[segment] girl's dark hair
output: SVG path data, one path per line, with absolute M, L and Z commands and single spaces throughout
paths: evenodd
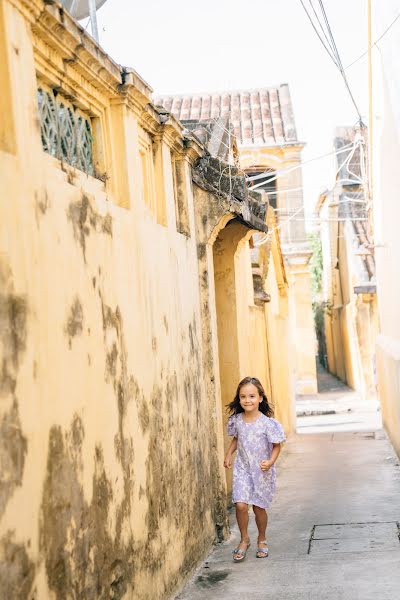
M 239 382 L 237 389 L 236 394 L 232 402 L 227 405 L 227 409 L 230 414 L 238 414 L 244 412 L 244 410 L 240 404 L 240 391 L 242 387 L 248 384 L 252 384 L 256 387 L 258 391 L 260 396 L 262 397 L 262 401 L 259 406 L 259 410 L 268 417 L 272 417 L 274 414 L 273 408 L 270 404 L 261 383 L 257 378 L 253 377 L 246 377 Z

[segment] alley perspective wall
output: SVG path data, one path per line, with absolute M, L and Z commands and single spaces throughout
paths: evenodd
M 1 98 L 0 159 L 2 193 L 0 203 L 0 565 L 0 596 L 12 600 L 45 600 L 166 599 L 177 591 L 213 542 L 227 536 L 227 486 L 223 470 L 224 402 L 241 376 L 268 372 L 253 344 L 245 353 L 240 349 L 241 321 L 249 323 L 255 308 L 249 240 L 254 233 L 266 234 L 267 205 L 261 194 L 249 194 L 242 175 L 232 175 L 225 193 L 212 175 L 213 159 L 195 136 L 185 136 L 178 120 L 152 106 L 149 86 L 131 69 L 120 69 L 57 3 L 40 0 L 0 0 L 0 66 Z M 290 356 L 284 309 L 287 284 L 282 270 L 278 284 L 271 268 L 267 285 L 281 294 L 272 316 L 265 305 L 255 328 L 264 348 L 262 355 L 280 369 Z M 288 433 L 294 427 L 291 388 L 280 385 L 273 394 Z M 230 251 L 225 270 L 232 287 L 218 287 L 217 247 L 223 239 Z M 223 295 L 233 293 L 236 308 L 225 347 L 219 330 L 230 309 Z M 280 315 L 284 321 L 274 324 L 283 341 L 274 341 L 277 358 L 268 351 L 269 321 Z M 228 340 L 236 353 L 236 363 L 225 360 Z M 279 249 L 276 245 L 274 263 L 279 271 Z
M 316 343 L 312 311 L 310 273 L 309 264 L 311 253 L 304 225 L 304 206 L 302 190 L 301 154 L 304 144 L 298 139 L 288 83 L 277 86 L 257 89 L 228 91 L 192 95 L 156 96 L 154 101 L 168 110 L 188 127 L 196 127 L 198 123 L 208 123 L 228 119 L 233 131 L 225 131 L 228 139 L 234 133 L 237 139 L 237 162 L 246 174 L 250 185 L 260 191 L 264 191 L 271 206 L 276 209 L 281 241 L 281 251 L 284 257 L 289 289 L 290 318 L 295 357 L 295 392 L 300 395 L 317 393 L 316 364 Z
M 380 55 L 373 56 L 373 68 L 370 74 L 372 87 L 371 108 L 373 119 L 373 157 L 372 161 L 373 187 L 373 219 L 377 273 L 378 308 L 379 312 L 380 330 L 377 339 L 377 381 L 382 409 L 382 416 L 384 425 L 398 454 L 400 455 L 400 333 L 399 302 L 400 286 L 399 269 L 398 220 L 400 213 L 398 198 L 398 181 L 397 168 L 400 152 L 399 76 L 395 56 L 400 40 L 399 30 L 395 30 Z M 372 22 L 374 33 L 382 28 L 382 24 L 395 17 L 397 5 L 393 0 L 383 3 L 374 2 Z

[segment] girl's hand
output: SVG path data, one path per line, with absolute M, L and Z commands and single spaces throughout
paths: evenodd
M 232 466 L 232 455 L 228 454 L 225 458 L 224 461 L 224 467 L 228 469 L 230 469 Z
M 266 472 L 267 471 L 272 467 L 273 463 L 269 460 L 264 460 L 260 462 L 260 464 L 261 470 Z

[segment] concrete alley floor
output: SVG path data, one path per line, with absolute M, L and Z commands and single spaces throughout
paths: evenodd
M 359 394 L 321 368 L 318 368 L 318 394 L 299 397 L 296 402 L 297 428 L 297 433 L 320 433 L 326 431 L 364 431 L 381 429 L 381 418 L 379 402 L 377 398 L 366 401 L 361 398 Z
M 379 412 L 370 405 L 366 405 L 352 392 L 335 380 L 331 380 L 317 397 L 300 400 L 298 414 L 306 412 L 304 403 L 308 402 L 309 416 L 300 416 L 298 420 L 299 432 L 286 443 L 278 463 L 278 490 L 269 513 L 268 537 L 270 556 L 264 560 L 255 558 L 256 530 L 252 515 L 250 533 L 252 545 L 243 563 L 233 564 L 231 550 L 240 538 L 232 512 L 231 519 L 232 531 L 231 540 L 218 545 L 197 571 L 182 593 L 178 596 L 179 600 L 304 600 L 397 600 L 400 596 L 400 470 L 399 461 L 380 426 Z M 316 414 L 330 404 L 338 410 L 334 414 Z

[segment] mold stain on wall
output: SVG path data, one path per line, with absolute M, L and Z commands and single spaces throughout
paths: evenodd
M 0 425 L 0 518 L 4 513 L 8 502 L 13 494 L 16 487 L 22 485 L 24 466 L 27 449 L 27 441 L 21 430 L 21 425 L 18 413 L 18 409 L 16 401 L 14 401 L 9 411 L 3 413 Z
M 18 409 L 17 388 L 18 374 L 23 354 L 26 348 L 27 332 L 27 301 L 25 297 L 15 293 L 11 269 L 5 260 L 0 260 L 0 398 L 1 402 L 0 411 L 0 518 L 4 512 L 8 502 L 13 494 L 16 487 L 21 485 L 27 448 L 27 441 L 22 432 Z
M 82 334 L 83 328 L 83 322 L 84 318 L 82 305 L 78 297 L 76 297 L 71 305 L 65 326 L 65 330 L 67 335 L 69 339 L 69 346 L 71 349 L 72 343 L 72 339 L 78 335 Z
M 27 301 L 24 295 L 15 294 L 12 272 L 6 260 L 0 256 L 0 518 L 2 517 L 17 487 L 22 485 L 27 446 L 27 441 L 22 431 L 18 408 L 17 388 L 18 382 L 18 375 L 27 341 Z M 8 531 L 0 540 L 0 589 L 7 600 L 26 600 L 31 590 L 35 569 L 24 546 L 15 542 L 13 531 Z
M 75 239 L 80 245 L 83 255 L 84 260 L 86 263 L 86 242 L 91 233 L 103 233 L 112 237 L 112 218 L 110 214 L 103 216 L 98 214 L 94 209 L 91 201 L 87 195 L 83 194 L 79 201 L 70 203 L 67 213 L 67 217 L 72 224 Z
M 67 600 L 72 597 L 76 600 L 121 600 L 125 595 L 132 576 L 133 564 L 133 556 L 130 549 L 122 546 L 119 536 L 111 537 L 108 527 L 110 504 L 113 497 L 112 486 L 105 472 L 102 448 L 97 446 L 94 452 L 94 461 L 93 490 L 91 504 L 86 503 L 79 475 L 82 470 L 82 444 L 84 437 L 84 428 L 80 418 L 75 416 L 69 431 L 64 434 L 59 426 L 53 426 L 50 431 L 46 478 L 43 490 L 40 531 L 40 545 L 45 557 L 46 570 L 49 588 L 53 591 L 57 600 Z
M 26 549 L 23 545 L 16 543 L 14 532 L 9 531 L 0 541 L 0 588 L 3 600 L 27 600 L 31 598 L 30 595 L 34 579 L 35 570 L 34 565 L 28 556 Z

